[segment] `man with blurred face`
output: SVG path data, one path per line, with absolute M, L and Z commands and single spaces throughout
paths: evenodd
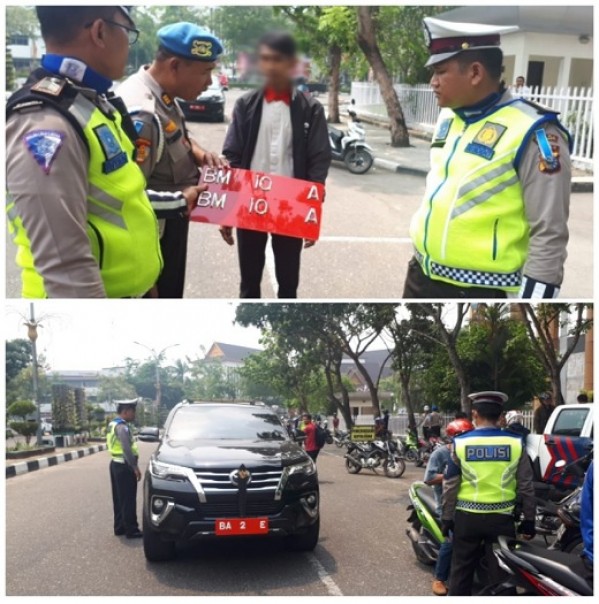
M 563 279 L 567 249 L 571 168 L 570 155 L 571 137 L 558 119 L 558 112 L 523 98 L 513 96 L 502 81 L 503 57 L 499 36 L 515 28 L 466 23 L 452 23 L 427 17 L 424 24 L 430 56 L 427 66 L 432 69 L 431 85 L 441 110 L 431 146 L 431 168 L 422 205 L 413 218 L 410 230 L 415 252 L 409 268 L 404 290 L 404 298 L 494 298 L 517 297 L 532 299 L 554 298 L 558 296 Z
M 243 96 L 237 101 L 224 144 L 223 153 L 233 167 L 292 177 L 325 184 L 331 160 L 331 152 L 324 110 L 316 100 L 296 90 L 293 83 L 297 62 L 297 49 L 293 37 L 286 33 L 272 32 L 263 37 L 258 46 L 258 67 L 264 81 L 264 86 Z M 238 253 L 241 276 L 240 298 L 260 298 L 268 234 L 246 229 L 237 229 Z M 310 241 L 303 242 L 300 238 L 271 234 L 279 298 L 296 298 L 299 279 L 301 249 L 315 244 Z M 232 228 L 222 226 L 221 231 L 224 240 L 230 245 L 234 244 Z
M 24 297 L 138 297 L 149 289 L 160 274 L 161 260 L 156 223 L 145 188 L 143 176 L 133 159 L 134 146 L 127 133 L 129 121 L 119 102 L 109 92 L 114 79 L 122 77 L 127 61 L 129 45 L 136 41 L 138 34 L 127 8 L 116 6 L 39 6 L 37 13 L 48 53 L 42 57 L 41 67 L 33 72 L 24 86 L 10 98 L 7 104 L 7 211 L 10 231 L 18 248 L 17 262 L 22 271 L 22 292 Z
M 159 46 L 154 61 L 131 76 L 119 87 L 118 92 L 127 105 L 137 132 L 137 161 L 152 189 L 166 193 L 176 191 L 183 187 L 195 185 L 199 179 L 198 166 L 222 166 L 226 164 L 218 155 L 204 150 L 190 135 L 186 128 L 183 114 L 175 99 L 193 101 L 210 86 L 217 59 L 224 49 L 219 40 L 197 25 L 183 22 L 165 26 L 158 31 Z M 161 247 L 164 260 L 164 268 L 156 287 L 156 292 L 159 298 L 182 298 L 184 290 L 189 222 L 188 215 L 193 206 L 188 207 L 184 198 L 179 205 L 166 197 L 153 203 L 161 228 Z

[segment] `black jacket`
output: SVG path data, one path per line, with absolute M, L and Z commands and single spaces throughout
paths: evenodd
M 293 135 L 293 161 L 295 178 L 322 183 L 326 180 L 332 157 L 324 109 L 318 101 L 300 92 L 296 92 L 290 106 Z M 261 120 L 264 95 L 263 90 L 259 89 L 245 94 L 236 102 L 231 123 L 224 142 L 223 153 L 233 168 L 249 169 L 255 149 Z

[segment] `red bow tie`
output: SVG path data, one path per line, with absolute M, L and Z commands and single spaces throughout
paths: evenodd
M 278 101 L 282 101 L 288 105 L 290 105 L 291 101 L 291 95 L 289 91 L 282 92 L 278 92 L 272 89 L 268 88 L 265 91 L 265 100 L 269 103 Z

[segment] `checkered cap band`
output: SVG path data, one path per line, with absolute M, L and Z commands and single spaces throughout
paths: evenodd
M 456 504 L 456 509 L 460 509 L 465 511 L 486 512 L 504 512 L 506 511 L 511 512 L 515 506 L 516 502 L 515 500 L 493 503 L 488 503 L 474 502 L 462 500 L 458 500 Z
M 520 270 L 512 273 L 493 273 L 489 272 L 455 268 L 439 264 L 431 261 L 429 266 L 431 274 L 456 282 L 466 285 L 497 288 L 510 287 L 520 287 L 522 280 L 522 274 Z M 423 256 L 417 252 L 416 256 L 421 265 L 423 264 Z

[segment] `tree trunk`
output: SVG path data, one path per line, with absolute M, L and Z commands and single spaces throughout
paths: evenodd
M 353 423 L 349 398 L 349 394 L 345 386 L 342 381 L 340 367 L 333 367 L 331 362 L 327 362 L 324 368 L 329 400 L 334 404 L 341 413 L 345 422 L 347 430 L 351 430 Z M 337 389 L 341 394 L 341 400 L 336 395 Z
M 407 409 L 408 413 L 408 419 L 409 427 L 416 426 L 416 422 L 409 388 L 410 382 L 410 378 L 401 371 L 399 375 L 401 384 L 402 398 L 404 403 Z
M 329 63 L 329 78 L 328 101 L 328 123 L 340 123 L 339 102 L 340 78 L 341 62 L 342 54 L 341 49 L 338 45 L 332 45 L 329 49 L 328 55 Z
M 402 108 L 393 84 L 392 78 L 382 56 L 376 38 L 376 30 L 373 17 L 376 7 L 370 6 L 358 6 L 357 10 L 358 18 L 358 32 L 357 41 L 369 64 L 378 83 L 387 111 L 390 120 L 391 140 L 391 147 L 410 147 L 409 135 Z
M 362 376 L 368 388 L 375 416 L 376 417 L 381 415 L 379 398 L 378 393 L 378 382 L 376 385 L 367 370 L 362 364 L 358 355 L 355 354 L 348 344 L 345 348 L 344 352 L 353 360 L 357 370 Z

